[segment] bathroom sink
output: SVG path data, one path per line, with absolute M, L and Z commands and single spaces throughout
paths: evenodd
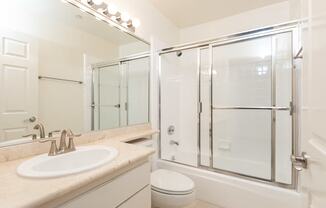
M 94 169 L 113 160 L 118 154 L 118 150 L 112 147 L 100 146 L 89 146 L 85 147 L 79 147 L 75 151 L 54 156 L 49 156 L 46 154 L 42 154 L 24 162 L 18 166 L 17 171 L 18 175 L 25 177 L 34 178 L 51 178 L 69 175 L 78 173 Z

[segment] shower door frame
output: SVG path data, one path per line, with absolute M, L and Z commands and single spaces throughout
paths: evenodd
M 296 109 L 299 109 L 298 75 L 297 72 L 298 68 L 295 63 L 295 56 L 300 49 L 301 45 L 301 36 L 300 29 L 303 22 L 297 21 L 293 21 L 291 22 L 285 23 L 272 26 L 230 35 L 211 40 L 181 45 L 164 49 L 158 51 L 159 57 L 159 126 L 161 129 L 161 69 L 161 55 L 175 52 L 180 50 L 197 49 L 197 60 L 198 98 L 198 134 L 197 157 L 197 166 L 193 166 L 169 160 L 162 159 L 161 148 L 161 132 L 159 135 L 159 139 L 158 143 L 159 149 L 159 159 L 170 162 L 202 169 L 249 180 L 284 188 L 291 189 L 297 189 L 298 185 L 298 173 L 292 166 L 291 184 L 280 183 L 275 181 L 275 136 L 272 129 L 275 127 L 275 121 L 271 123 L 272 127 L 271 148 L 271 180 L 250 176 L 243 174 L 215 168 L 213 166 L 213 135 L 212 118 L 213 114 L 212 93 L 213 82 L 212 78 L 213 62 L 213 47 L 229 44 L 266 37 L 271 37 L 274 35 L 291 32 L 292 48 L 292 66 L 291 70 L 292 76 L 292 96 L 290 108 L 281 108 L 278 110 L 288 110 L 292 117 L 292 155 L 296 155 L 299 151 L 298 136 L 298 113 Z M 209 147 L 209 166 L 202 165 L 201 162 L 201 118 L 201 109 L 202 105 L 201 100 L 201 64 L 200 51 L 203 49 L 208 49 L 209 60 L 210 86 L 210 114 L 211 112 Z M 273 107 L 267 109 L 271 110 L 273 121 L 273 114 L 275 117 L 275 107 Z M 274 87 L 274 83 L 275 78 L 273 74 L 272 75 L 272 86 Z M 266 109 L 262 105 L 261 109 Z M 274 70 L 272 65 L 272 73 Z
M 145 58 L 149 58 L 148 82 L 148 122 L 146 123 L 150 123 L 151 121 L 150 117 L 151 113 L 151 88 L 150 90 L 151 82 L 151 57 L 150 53 L 146 52 L 145 53 L 141 53 L 128 56 L 115 60 L 108 62 L 99 63 L 91 65 L 92 73 L 91 94 L 91 129 L 92 131 L 97 130 L 101 130 L 99 129 L 95 129 L 95 106 L 96 108 L 95 101 L 95 78 L 94 73 L 97 69 L 100 72 L 101 68 L 118 65 L 120 78 L 120 85 L 122 81 L 122 75 L 121 68 L 122 64 L 126 62 Z M 128 116 L 129 111 L 126 108 L 126 125 L 123 126 L 132 126 L 134 125 L 129 125 Z M 127 90 L 126 94 L 127 102 L 127 106 L 124 107 L 128 107 L 128 82 L 126 82 L 126 86 Z M 121 113 L 119 109 L 119 127 L 116 128 L 118 128 L 122 127 L 120 115 Z M 98 115 L 98 125 L 100 125 L 100 116 Z M 119 91 L 119 104 L 121 101 L 121 96 Z M 129 75 L 126 71 L 126 78 L 127 80 Z M 98 114 L 100 113 L 99 108 L 98 110 Z M 136 125 L 140 125 L 138 124 L 133 124 Z

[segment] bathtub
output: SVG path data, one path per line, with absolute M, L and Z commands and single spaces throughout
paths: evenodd
M 161 160 L 156 160 L 156 167 L 172 170 L 182 173 L 192 178 L 196 185 L 196 191 L 197 199 L 201 200 L 226 208 L 308 208 L 308 199 L 307 195 L 296 191 L 277 187 L 257 182 L 247 180 L 235 177 L 187 166 Z

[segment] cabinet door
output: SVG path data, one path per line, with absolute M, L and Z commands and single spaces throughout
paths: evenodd
M 139 192 L 129 199 L 124 203 L 117 208 L 151 208 L 151 190 L 149 184 L 148 186 Z
M 90 207 L 99 208 L 115 208 L 122 204 L 133 196 L 145 187 L 149 185 L 150 175 L 150 166 L 148 162 L 118 177 L 107 183 L 93 189 L 60 206 L 57 208 L 92 208 Z

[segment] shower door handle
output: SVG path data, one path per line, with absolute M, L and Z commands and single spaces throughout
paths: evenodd
M 298 171 L 302 171 L 300 170 L 307 169 L 308 167 L 308 159 L 310 158 L 307 154 L 306 152 L 302 152 L 302 154 L 298 156 L 294 155 L 291 156 L 291 161 L 293 165 L 293 167 Z

